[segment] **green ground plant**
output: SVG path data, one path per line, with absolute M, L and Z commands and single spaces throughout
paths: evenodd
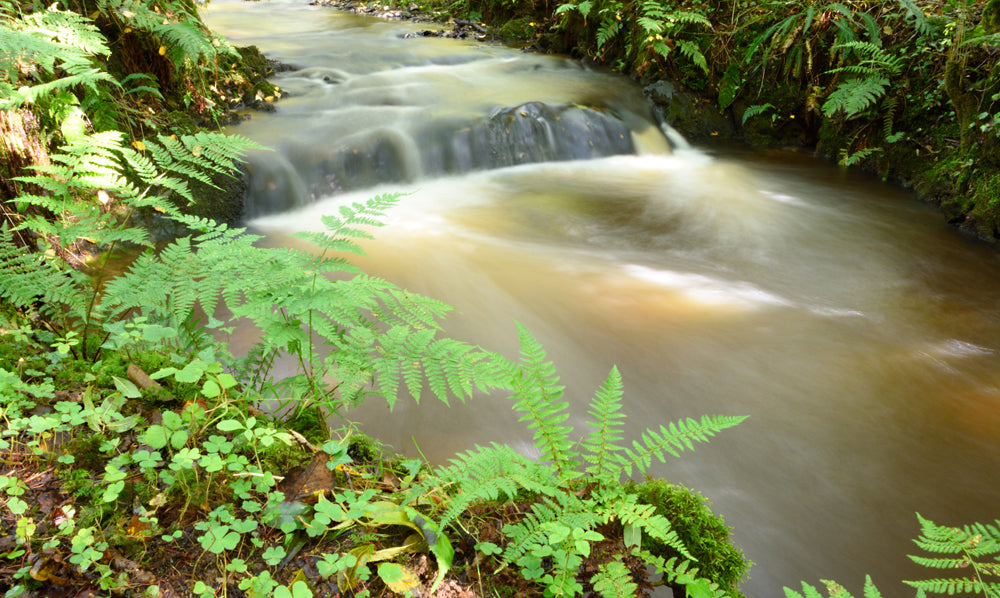
M 521 500 L 530 495 L 530 509 L 521 519 L 505 524 L 501 542 L 481 541 L 476 549 L 497 556 L 500 569 L 516 565 L 525 579 L 542 585 L 545 596 L 580 595 L 588 584 L 627 594 L 618 565 L 631 556 L 629 576 L 642 580 L 646 566 L 654 567 L 669 584 L 685 588 L 690 596 L 739 595 L 733 579 L 723 588 L 707 577 L 698 574 L 698 563 L 667 519 L 624 482 L 635 470 L 644 474 L 654 458 L 663 461 L 668 454 L 675 457 L 726 428 L 737 425 L 744 417 L 705 416 L 699 421 L 689 419 L 645 431 L 630 447 L 624 441 L 623 385 L 616 368 L 590 402 L 589 419 L 584 423 L 590 431 L 580 441 L 573 441 L 575 428 L 566 424 L 570 414 L 555 369 L 536 340 L 522 327 L 520 331 L 522 360 L 518 363 L 505 361 L 504 366 L 512 381 L 514 407 L 533 434 L 540 459 L 527 459 L 503 445 L 482 446 L 456 457 L 451 466 L 439 469 L 413 489 L 418 494 L 442 489 L 448 499 L 438 521 L 442 527 L 452 523 L 471 506 L 484 501 Z M 652 546 L 669 548 L 674 555 L 666 558 L 645 549 L 644 536 Z M 612 540 L 618 549 L 599 553 L 598 544 Z M 585 560 L 592 563 L 590 576 L 579 576 Z
M 917 514 L 921 533 L 913 542 L 927 554 L 909 556 L 916 564 L 948 576 L 904 582 L 916 590 L 915 595 L 919 597 L 934 594 L 958 595 L 973 594 L 994 598 L 1000 595 L 1000 520 L 990 524 L 976 523 L 959 527 L 940 525 Z M 785 587 L 786 598 L 820 598 L 823 594 L 813 585 L 803 582 L 801 592 Z M 852 594 L 836 581 L 822 580 L 830 597 L 852 598 Z M 881 594 L 869 575 L 863 589 L 863 597 L 868 598 L 879 598 Z
M 433 556 L 436 568 L 430 591 L 453 569 L 455 553 L 446 526 L 483 491 L 470 477 L 442 522 L 434 522 L 425 501 L 431 487 L 416 483 L 420 463 L 402 461 L 398 493 L 378 487 L 384 464 L 354 461 L 349 440 L 328 427 L 330 418 L 375 397 L 391 407 L 404 395 L 466 400 L 474 393 L 516 387 L 517 408 L 530 413 L 551 466 L 520 459 L 551 501 L 533 503 L 530 517 L 510 525 L 506 557 L 551 594 L 579 593 L 578 571 L 592 544 L 602 540 L 601 522 L 627 529 L 634 552 L 643 533 L 690 557 L 664 520 L 620 491 L 618 481 L 653 458 L 684 449 L 738 420 L 685 421 L 652 434 L 633 447 L 619 446 L 620 384 L 614 375 L 593 405 L 598 428 L 581 451 L 571 446 L 557 389 L 540 347 L 525 334 L 525 364 L 515 364 L 480 348 L 439 336 L 446 305 L 360 273 L 347 261 L 399 196 L 380 196 L 324 218 L 326 231 L 301 235 L 317 247 L 313 252 L 258 248 L 246 231 L 187 214 L 181 208 L 198 200 L 191 186 L 232 172 L 243 151 L 256 147 L 244 138 L 206 132 L 150 135 L 137 140 L 135 122 L 110 118 L 100 107 L 133 91 L 157 98 L 157 89 L 110 71 L 112 45 L 90 17 L 59 9 L 22 13 L 8 3 L 2 32 L 15 48 L 5 66 L 6 114 L 44 112 L 36 138 L 45 143 L 47 160 L 9 178 L 16 193 L 4 203 L 6 220 L 0 232 L 0 292 L 5 312 L 3 335 L 19 349 L 6 355 L 0 373 L 5 464 L 3 521 L 16 530 L 4 595 L 16 596 L 41 584 L 76 582 L 106 593 L 153 585 L 111 556 L 133 545 L 162 556 L 171 544 L 185 543 L 199 554 L 182 591 L 210 597 L 232 582 L 251 596 L 313 595 L 311 583 L 277 579 L 287 563 L 307 545 L 318 546 L 320 579 L 365 596 L 375 584 L 404 593 L 420 582 L 402 558 L 422 552 Z M 183 9 L 159 25 L 151 21 L 150 5 L 102 3 L 97 15 L 124 20 L 163 44 L 175 76 L 228 52 Z M 284 468 L 319 454 L 335 480 L 311 497 L 279 485 Z M 52 464 L 66 484 L 50 492 L 74 498 L 53 509 L 25 499 L 37 491 L 17 476 Z M 190 232 L 154 249 L 151 236 L 134 215 L 146 209 Z M 246 356 L 230 355 L 225 339 L 237 318 L 258 326 L 261 340 Z M 626 595 L 638 587 L 622 569 L 604 562 L 592 584 L 611 595 Z M 279 419 L 256 411 L 256 404 L 271 400 L 294 421 L 310 420 L 319 449 Z M 565 494 L 585 471 L 600 476 L 601 487 L 574 501 Z M 648 556 L 665 574 L 695 582 L 693 566 Z M 107 264 L 123 248 L 135 255 L 123 273 L 108 275 Z M 62 58 L 39 62 L 39 78 L 24 80 L 23 65 L 43 54 Z M 275 381 L 272 366 L 283 357 L 296 363 L 295 374 Z M 54 28 L 80 32 L 77 37 L 49 35 Z M 543 559 L 554 559 L 552 570 L 538 570 Z M 223 571 L 221 586 L 208 572 Z
M 74 584 L 93 593 L 159 592 L 158 577 L 145 571 L 179 554 L 195 554 L 174 591 L 200 596 L 226 595 L 232 585 L 249 596 L 309 597 L 334 587 L 363 597 L 378 592 L 433 591 L 458 569 L 487 568 L 496 582 L 547 595 L 633 596 L 649 591 L 646 566 L 688 597 L 736 595 L 747 564 L 700 498 L 658 482 L 622 483 L 669 455 L 675 456 L 743 418 L 714 416 L 681 420 L 625 442 L 622 381 L 614 369 L 591 401 L 584 434 L 575 429 L 553 365 L 535 339 L 522 328 L 520 361 L 439 336 L 447 306 L 356 271 L 346 259 L 399 197 L 380 196 L 323 219 L 326 231 L 304 235 L 317 248 L 310 252 L 256 248 L 246 231 L 185 214 L 180 208 L 198 199 L 191 187 L 233 170 L 248 140 L 201 132 L 171 131 L 142 109 L 166 96 L 151 81 L 190 81 L 181 101 L 196 111 L 213 111 L 206 86 L 222 77 L 215 64 L 235 55 L 203 27 L 188 4 L 107 1 L 88 11 L 0 4 L 0 41 L 12 51 L 0 55 L 3 126 L 42 147 L 44 161 L 3 172 L 5 223 L 0 234 L 0 334 L 5 342 L 0 363 L 1 518 L 12 542 L 2 545 L 3 591 L 10 598 L 49 584 Z M 951 67 L 930 62 L 925 72 L 948 75 L 938 88 L 911 88 L 925 107 L 965 102 L 947 86 L 969 75 L 997 38 L 971 3 L 947 5 L 961 19 L 951 29 L 908 0 L 898 8 L 871 16 L 841 5 L 789 5 L 753 27 L 759 48 L 783 57 L 783 75 L 826 81 L 805 105 L 841 126 L 867 120 L 871 109 L 901 96 L 881 81 L 907 71 L 916 44 L 948 53 Z M 502 445 L 474 448 L 440 468 L 382 455 L 348 429 L 330 427 L 329 420 L 366 401 L 433 395 L 445 401 L 495 389 L 508 390 L 542 457 L 532 460 Z M 661 3 L 588 5 L 578 3 L 556 14 L 596 19 L 599 55 L 653 76 L 681 55 L 702 74 L 715 72 L 699 36 L 715 9 Z M 909 583 L 919 592 L 998 594 L 998 526 L 943 527 L 921 518 L 920 564 L 958 575 Z M 189 232 L 139 256 L 122 275 L 106 275 L 106 260 L 122 248 L 151 247 L 151 235 L 130 216 L 145 209 Z M 971 140 L 996 138 L 996 71 L 990 70 L 968 88 L 984 99 L 971 121 Z M 232 356 L 225 341 L 238 317 L 257 325 L 262 339 L 246 356 Z M 274 381 L 273 366 L 282 357 L 296 363 L 294 375 Z M 317 464 L 305 481 L 293 482 L 291 463 Z M 289 420 L 256 410 L 259 403 L 278 400 Z M 730 103 L 745 91 L 739 77 L 731 77 Z M 52 468 L 55 481 L 39 487 L 35 473 Z M 817 27 L 831 35 L 824 46 L 806 35 Z M 290 565 L 307 553 L 316 573 Z M 888 141 L 898 130 L 882 121 L 876 131 Z M 420 573 L 420 556 L 433 558 L 433 571 Z M 841 586 L 826 582 L 830 596 L 849 596 Z M 804 583 L 801 596 L 819 596 L 819 590 Z M 142 378 L 128 367 L 141 365 L 153 374 Z M 496 517 L 476 530 L 467 521 Z M 868 583 L 865 598 L 879 595 Z

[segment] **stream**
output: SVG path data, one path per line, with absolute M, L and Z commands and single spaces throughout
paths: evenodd
M 269 56 L 296 67 L 274 79 L 286 92 L 273 113 L 255 113 L 249 121 L 228 129 L 274 149 L 251 155 L 247 225 L 274 245 L 292 243 L 291 233 L 317 228 L 321 215 L 384 192 L 408 192 L 358 263 L 365 271 L 450 304 L 457 309 L 444 323 L 449 335 L 515 356 L 517 321 L 539 338 L 559 370 L 578 425 L 585 418 L 587 404 L 614 364 L 623 372 L 628 433 L 702 414 L 750 415 L 749 420 L 677 459 L 653 466 L 653 474 L 700 490 L 734 530 L 734 539 L 754 565 L 742 589 L 751 598 L 782 597 L 781 587 L 834 578 L 858 596 L 868 572 L 886 597 L 913 596 L 899 581 L 931 576 L 907 559 L 919 530 L 915 513 L 951 526 L 997 519 L 1000 496 L 1000 257 L 995 249 L 959 234 L 911 193 L 799 152 L 725 147 L 691 148 L 659 121 L 635 84 L 617 74 L 568 60 L 470 41 L 405 36 L 432 25 L 372 19 L 291 0 L 252 2 L 214 0 L 203 11 L 207 23 L 237 44 L 256 44 Z M 392 413 L 374 401 L 349 415 L 362 429 L 404 453 L 443 463 L 456 452 L 497 440 L 531 453 L 531 437 L 503 398 L 479 397 L 464 405 L 401 401 Z

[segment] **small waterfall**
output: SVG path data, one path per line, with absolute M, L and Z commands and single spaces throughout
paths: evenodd
M 489 115 L 471 121 L 454 118 L 423 123 L 417 114 L 407 126 L 380 126 L 363 129 L 320 144 L 294 145 L 282 152 L 287 157 L 259 154 L 251 161 L 250 193 L 244 216 L 251 218 L 308 204 L 323 196 L 390 183 L 412 183 L 422 179 L 543 162 L 583 160 L 638 153 L 632 131 L 613 109 L 532 101 L 509 107 L 496 107 Z M 336 75 L 310 68 L 309 79 L 322 80 Z M 342 110 L 328 118 L 346 118 Z M 351 110 L 346 116 L 359 115 L 359 110 Z

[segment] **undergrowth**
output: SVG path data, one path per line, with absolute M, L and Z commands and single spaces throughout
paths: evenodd
M 637 596 L 665 583 L 691 598 L 738 595 L 748 563 L 728 539 L 728 529 L 689 491 L 654 481 L 628 483 L 657 462 L 694 448 L 743 417 L 684 419 L 636 435 L 626 432 L 622 380 L 614 367 L 590 402 L 585 431 L 569 425 L 568 402 L 551 361 L 526 328 L 518 361 L 440 335 L 448 306 L 357 271 L 346 257 L 362 251 L 355 238 L 370 238 L 396 194 L 345 207 L 324 219 L 325 231 L 302 236 L 313 244 L 312 251 L 256 247 L 245 230 L 187 214 L 182 208 L 200 199 L 190 189 L 231 173 L 244 152 L 256 146 L 246 139 L 214 133 L 166 130 L 140 117 L 143 105 L 163 99 L 153 82 L 160 75 L 194 82 L 187 100 L 197 110 L 209 107 L 203 91 L 231 49 L 202 26 L 187 3 L 99 2 L 92 11 L 37 10 L 3 1 L 0 40 L 11 50 L 0 55 L 4 126 L 29 134 L 18 158 L 46 157 L 4 172 L 4 222 L 0 228 L 0 587 L 6 596 L 43 595 L 53 586 L 97 594 L 302 597 L 351 593 L 431 593 L 460 579 L 475 580 L 481 594 L 515 589 L 526 594 Z M 389 407 L 425 392 L 447 402 L 503 391 L 532 433 L 540 458 L 530 459 L 503 445 L 476 447 L 437 467 L 385 454 L 345 421 L 350 407 L 384 399 Z M 958 571 L 950 578 L 911 582 L 921 592 L 970 592 L 996 596 L 1000 534 L 995 526 L 943 527 L 922 519 L 919 546 L 937 557 L 917 557 L 922 566 Z M 678 36 L 705 26 L 698 13 L 648 1 L 640 7 L 642 43 L 626 49 L 625 57 L 651 62 L 670 59 L 674 50 L 707 71 L 701 46 Z M 887 75 L 895 68 L 877 49 L 843 40 L 842 51 L 874 60 L 851 74 L 868 78 Z M 137 225 L 136 212 L 150 211 L 188 232 L 155 248 L 148 230 Z M 633 42 L 616 25 L 624 5 L 602 4 L 598 34 L 606 45 Z M 238 319 L 258 327 L 260 339 L 246 355 L 232 355 L 226 342 Z M 132 31 L 143 31 L 158 56 L 141 65 L 111 48 L 128 47 Z M 829 112 L 868 110 L 881 92 L 845 90 Z M 126 248 L 135 257 L 123 274 L 110 275 L 109 260 Z M 294 372 L 278 380 L 274 366 L 281 359 L 294 363 Z M 123 33 L 113 43 L 101 32 L 113 20 Z M 828 582 L 830 595 L 846 596 L 846 589 Z M 583 2 L 572 10 L 587 19 Z

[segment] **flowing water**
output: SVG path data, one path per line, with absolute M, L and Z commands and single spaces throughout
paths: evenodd
M 249 223 L 273 244 L 291 243 L 290 232 L 317 228 L 319 215 L 385 191 L 410 191 L 359 264 L 368 271 L 457 307 L 445 325 L 452 336 L 516 355 L 516 320 L 530 327 L 557 364 L 578 418 L 614 363 L 624 374 L 629 431 L 707 413 L 751 415 L 745 423 L 676 460 L 655 467 L 655 474 L 700 489 L 734 529 L 735 540 L 756 564 L 743 588 L 751 598 L 781 596 L 781 586 L 835 578 L 859 595 L 866 571 L 889 597 L 912 595 L 898 581 L 922 575 L 905 557 L 918 530 L 914 512 L 947 524 L 994 520 L 1000 512 L 1000 266 L 997 252 L 946 228 L 939 215 L 906 192 L 795 152 L 689 148 L 667 137 L 637 87 L 623 77 L 566 60 L 464 41 L 403 37 L 423 25 L 380 21 L 290 1 L 249 3 L 213 0 L 206 19 L 237 43 L 256 43 L 269 55 L 298 68 L 275 79 L 288 93 L 273 114 L 258 114 L 234 130 L 276 150 L 253 155 Z M 477 443 L 506 442 L 530 453 L 530 438 L 503 399 L 483 397 L 461 406 L 399 404 L 393 413 L 373 403 L 350 415 L 368 431 L 404 452 L 440 461 Z

